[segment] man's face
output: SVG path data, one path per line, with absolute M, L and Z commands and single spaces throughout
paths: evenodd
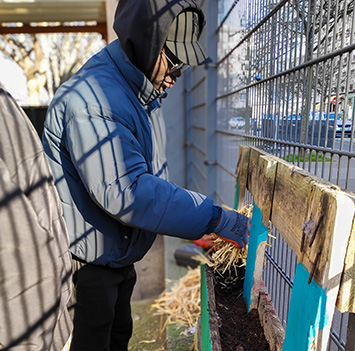
M 165 47 L 161 50 L 164 51 L 165 55 L 161 52 L 159 56 L 153 71 L 152 78 L 152 82 L 154 87 L 161 92 L 167 89 L 172 87 L 175 83 L 177 78 L 181 76 L 181 70 L 179 69 L 170 74 L 169 72 L 172 67 L 172 65 L 165 56 L 166 54 L 173 63 L 177 63 L 175 58 Z

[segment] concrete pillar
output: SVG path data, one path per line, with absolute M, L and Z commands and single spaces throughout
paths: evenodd
M 119 0 L 106 0 L 106 13 L 107 33 L 107 44 L 108 44 L 117 38 L 117 36 L 113 29 L 114 16 L 117 5 L 117 4 Z
M 152 297 L 156 297 L 164 290 L 165 286 L 165 276 L 164 253 L 164 236 L 158 235 L 153 245 L 143 259 L 135 264 L 135 268 L 137 273 L 137 282 L 134 289 L 132 297 L 132 301 L 137 301 L 147 299 Z

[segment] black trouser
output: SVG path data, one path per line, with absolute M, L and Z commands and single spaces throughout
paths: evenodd
M 129 340 L 132 335 L 132 324 L 130 300 L 136 280 L 136 273 L 133 265 L 121 268 L 109 268 L 81 262 L 77 260 L 73 259 L 73 268 L 74 298 L 75 302 L 74 309 L 74 327 L 71 351 L 127 351 L 128 344 Z

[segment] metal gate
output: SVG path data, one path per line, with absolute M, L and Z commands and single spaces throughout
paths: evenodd
M 235 171 L 239 146 L 247 144 L 253 145 L 288 161 L 347 190 L 355 191 L 354 147 L 355 31 L 354 0 L 239 0 L 210 0 L 200 2 L 207 16 L 207 25 L 203 40 L 209 54 L 214 62 L 203 69 L 188 70 L 185 82 L 185 97 L 187 145 L 187 186 L 214 198 L 216 202 L 234 206 Z M 273 235 L 276 239 L 270 239 L 264 275 L 264 280 L 278 312 L 281 321 L 285 326 L 296 261 L 295 256 L 274 228 Z M 353 314 L 342 314 L 336 310 L 328 350 L 355 350 Z

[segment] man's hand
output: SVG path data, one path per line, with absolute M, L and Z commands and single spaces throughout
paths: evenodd
M 238 245 L 242 249 L 247 243 L 248 245 L 249 239 L 248 234 L 250 230 L 251 220 L 247 217 L 235 211 L 231 210 L 226 210 L 222 209 L 220 219 L 215 229 L 215 234 L 221 237 L 226 240 Z

